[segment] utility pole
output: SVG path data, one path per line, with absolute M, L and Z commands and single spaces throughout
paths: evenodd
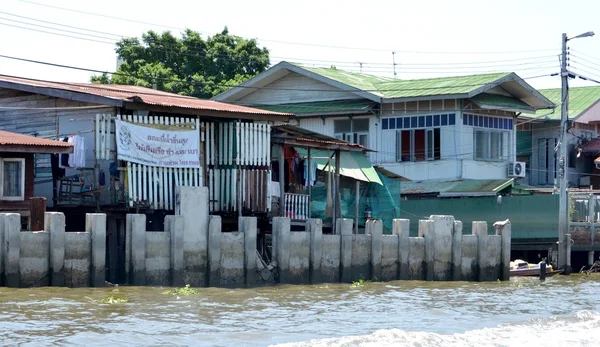
M 567 170 L 568 166 L 567 161 L 568 160 L 567 151 L 568 109 L 568 82 L 567 59 L 567 43 L 568 39 L 566 33 L 562 33 L 561 77 L 561 85 L 562 85 L 561 100 L 560 152 L 558 165 L 559 167 L 559 207 L 558 268 L 564 270 L 564 274 L 569 274 L 571 270 L 566 268 L 568 255 L 567 252 L 566 237 L 568 226 L 568 181 Z
M 560 154 L 558 163 L 559 171 L 559 218 L 558 269 L 564 269 L 564 274 L 570 274 L 571 270 L 568 265 L 570 262 L 570 252 L 567 252 L 570 248 L 567 242 L 570 242 L 566 236 L 569 232 L 569 220 L 570 216 L 568 198 L 568 157 L 567 153 L 568 119 L 568 84 L 569 72 L 567 68 L 567 42 L 573 39 L 594 36 L 594 32 L 590 31 L 568 39 L 566 32 L 562 34 L 561 76 L 562 91 L 561 94 L 561 116 L 560 139 Z

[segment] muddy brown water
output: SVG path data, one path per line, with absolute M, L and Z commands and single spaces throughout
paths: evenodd
M 80 288 L 76 289 L 51 287 L 22 289 L 0 288 L 0 345 L 42 346 L 47 345 L 114 346 L 261 346 L 283 344 L 298 346 L 461 346 L 484 345 L 497 346 L 528 345 L 561 346 L 596 345 L 600 330 L 600 276 L 571 275 L 552 277 L 541 283 L 537 278 L 519 278 L 506 282 L 479 283 L 402 281 L 383 283 L 368 283 L 359 287 L 343 284 L 284 286 L 244 289 L 199 288 L 200 295 L 180 296 L 162 294 L 170 288 L 156 287 Z M 127 303 L 103 304 L 98 301 L 111 296 L 126 299 Z

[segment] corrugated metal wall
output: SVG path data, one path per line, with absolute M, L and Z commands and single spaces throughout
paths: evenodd
M 453 215 L 456 219 L 463 222 L 463 232 L 471 234 L 472 221 L 487 221 L 490 233 L 494 231 L 492 226 L 494 222 L 509 219 L 512 225 L 512 239 L 521 239 L 554 238 L 558 237 L 558 195 L 535 195 L 531 196 L 523 196 L 503 197 L 501 205 L 497 203 L 496 197 L 445 199 L 401 200 L 401 218 L 411 219 L 411 236 L 417 236 L 419 219 L 425 219 L 434 214 Z

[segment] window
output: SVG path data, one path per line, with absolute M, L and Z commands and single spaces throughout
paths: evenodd
M 362 145 L 363 146 L 368 147 L 369 118 L 357 118 L 353 119 L 348 119 L 334 120 L 334 136 L 339 139 L 350 142 Z M 385 123 L 387 126 L 395 128 L 395 119 Z
M 426 128 L 444 126 L 454 126 L 456 121 L 456 116 L 453 112 L 452 114 L 440 114 L 420 116 L 393 117 L 389 118 L 382 118 L 382 130 L 406 129 L 417 128 Z
M 0 177 L 2 181 L 2 185 L 0 185 L 0 200 L 24 200 L 25 169 L 25 160 L 21 158 L 6 158 L 4 159 L 0 159 Z
M 396 161 L 400 162 L 409 161 L 440 160 L 440 128 L 433 128 L 431 129 L 424 129 L 404 130 L 396 132 Z
M 509 155 L 510 136 L 510 132 L 505 132 L 485 130 L 474 130 L 474 160 L 482 160 L 499 161 L 508 159 Z

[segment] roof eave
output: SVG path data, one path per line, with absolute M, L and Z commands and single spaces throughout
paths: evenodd
M 242 112 L 211 110 L 206 110 L 175 106 L 167 106 L 155 105 L 130 101 L 125 103 L 123 107 L 129 110 L 142 110 L 190 115 L 198 117 L 229 118 L 227 119 L 245 119 L 259 121 L 290 122 L 288 121 L 294 115 L 259 113 L 246 113 Z
M 4 145 L 0 145 L 0 152 L 23 153 L 39 153 L 44 154 L 48 153 L 53 154 L 53 153 L 62 154 L 68 154 L 73 153 L 73 146 L 57 146 L 35 145 L 30 145 L 26 144 L 18 145 L 19 144 L 11 145 L 6 144 Z
M 21 83 L 5 81 L 0 81 L 0 88 L 10 89 L 37 94 L 45 95 L 58 98 L 82 102 L 94 103 L 97 104 L 118 107 L 123 107 L 125 101 L 118 98 L 105 97 L 83 92 L 78 92 L 56 88 L 37 86 L 29 85 Z
M 517 83 L 522 87 L 535 96 L 539 100 L 542 105 L 541 106 L 529 105 L 536 110 L 554 108 L 556 105 L 535 89 L 532 87 L 516 74 L 517 73 L 512 72 L 503 77 L 492 82 L 486 84 L 479 88 L 475 89 L 468 93 L 468 97 L 471 98 L 490 89 L 500 85 L 507 82 L 513 81 Z
M 468 94 L 463 93 L 459 94 L 453 94 L 426 96 L 411 97 L 391 98 L 385 98 L 381 100 L 382 105 L 383 104 L 401 102 L 425 101 L 432 100 L 460 99 L 468 97 Z
M 327 144 L 319 142 L 301 141 L 293 139 L 289 139 L 279 138 L 272 136 L 271 139 L 271 143 L 276 144 L 295 146 L 300 147 L 320 149 L 336 150 L 352 152 L 363 152 L 367 151 L 369 152 L 373 152 L 373 150 L 351 146 L 347 146 L 338 144 Z

